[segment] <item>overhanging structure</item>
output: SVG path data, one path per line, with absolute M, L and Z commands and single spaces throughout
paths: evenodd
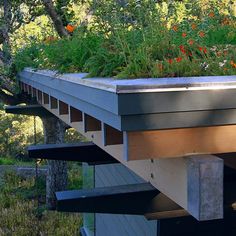
M 45 108 L 82 134 L 94 143 L 169 197 L 199 220 L 219 219 L 223 217 L 223 160 L 213 155 L 219 153 L 236 152 L 235 142 L 236 138 L 236 100 L 232 98 L 236 95 L 236 76 L 218 77 L 176 78 L 128 80 L 102 79 L 96 78 L 85 78 L 86 74 L 71 74 L 59 75 L 51 71 L 34 71 L 26 68 L 20 75 L 20 85 L 22 90 L 32 95 Z

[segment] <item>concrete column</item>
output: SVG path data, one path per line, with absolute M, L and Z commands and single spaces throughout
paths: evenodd
M 197 219 L 201 221 L 205 220 L 222 219 L 223 217 L 223 168 L 224 164 L 222 159 L 212 155 L 201 155 L 197 156 L 187 157 L 187 182 L 188 208 L 188 212 L 192 215 Z

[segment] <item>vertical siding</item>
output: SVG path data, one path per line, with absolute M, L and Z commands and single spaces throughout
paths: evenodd
M 96 214 L 96 236 L 157 236 L 157 221 L 148 221 L 142 216 L 121 215 L 103 214 Z M 142 183 L 145 181 L 127 168 L 121 164 L 111 164 L 109 165 L 100 165 L 95 167 L 95 187 L 104 187 L 122 185 L 129 184 Z

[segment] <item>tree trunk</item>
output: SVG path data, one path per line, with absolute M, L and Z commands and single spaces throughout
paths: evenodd
M 3 52 L 2 56 L 3 56 L 2 60 L 5 65 L 10 65 L 11 61 L 11 51 L 9 34 L 9 30 L 11 22 L 12 15 L 11 10 L 11 1 L 9 0 L 4 0 L 3 4 L 4 8 L 4 23 L 1 28 L 1 32 L 3 39 L 3 49 L 2 47 Z
M 49 161 L 48 162 L 48 170 L 46 184 L 46 204 L 48 209 L 54 210 L 56 207 L 56 201 L 55 192 L 65 190 L 67 186 L 68 177 L 67 172 L 67 162 L 65 161 L 55 161 L 51 160 Z M 45 142 L 46 144 L 50 144 L 63 143 L 66 125 L 56 117 L 51 117 L 49 118 L 43 118 L 42 121 L 43 121 L 44 133 Z
M 57 13 L 52 0 L 43 0 L 43 3 L 45 7 L 45 9 L 48 14 L 52 20 L 55 28 L 61 38 L 70 36 L 69 35 L 69 34 L 66 30 L 64 26 L 60 15 Z

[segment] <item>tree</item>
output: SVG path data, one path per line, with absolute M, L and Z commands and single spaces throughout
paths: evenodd
M 57 32 L 60 37 L 69 37 L 69 33 L 66 31 L 65 26 L 68 22 L 65 12 L 66 12 L 69 1 L 57 0 L 55 6 L 52 0 L 38 0 L 34 1 L 28 0 L 0 0 L 0 10 L 1 14 L 0 25 L 0 43 L 3 47 L 0 51 L 0 58 L 2 66 L 0 89 L 0 101 L 5 104 L 10 105 L 14 105 L 23 102 L 29 103 L 30 101 L 29 97 L 17 93 L 16 84 L 11 74 L 7 73 L 8 74 L 3 73 L 5 69 L 12 71 L 8 69 L 12 67 L 12 54 L 10 36 L 15 30 L 32 21 L 38 16 L 43 14 L 46 12 L 51 19 Z M 48 164 L 47 191 L 47 204 L 48 208 L 53 209 L 55 208 L 55 191 L 64 190 L 67 185 L 67 167 L 66 162 L 58 161 L 49 161 Z M 65 124 L 54 116 L 53 118 L 42 119 L 44 128 L 45 143 L 60 143 L 64 141 L 65 130 L 66 128 Z M 60 8 L 64 6 L 63 10 Z

